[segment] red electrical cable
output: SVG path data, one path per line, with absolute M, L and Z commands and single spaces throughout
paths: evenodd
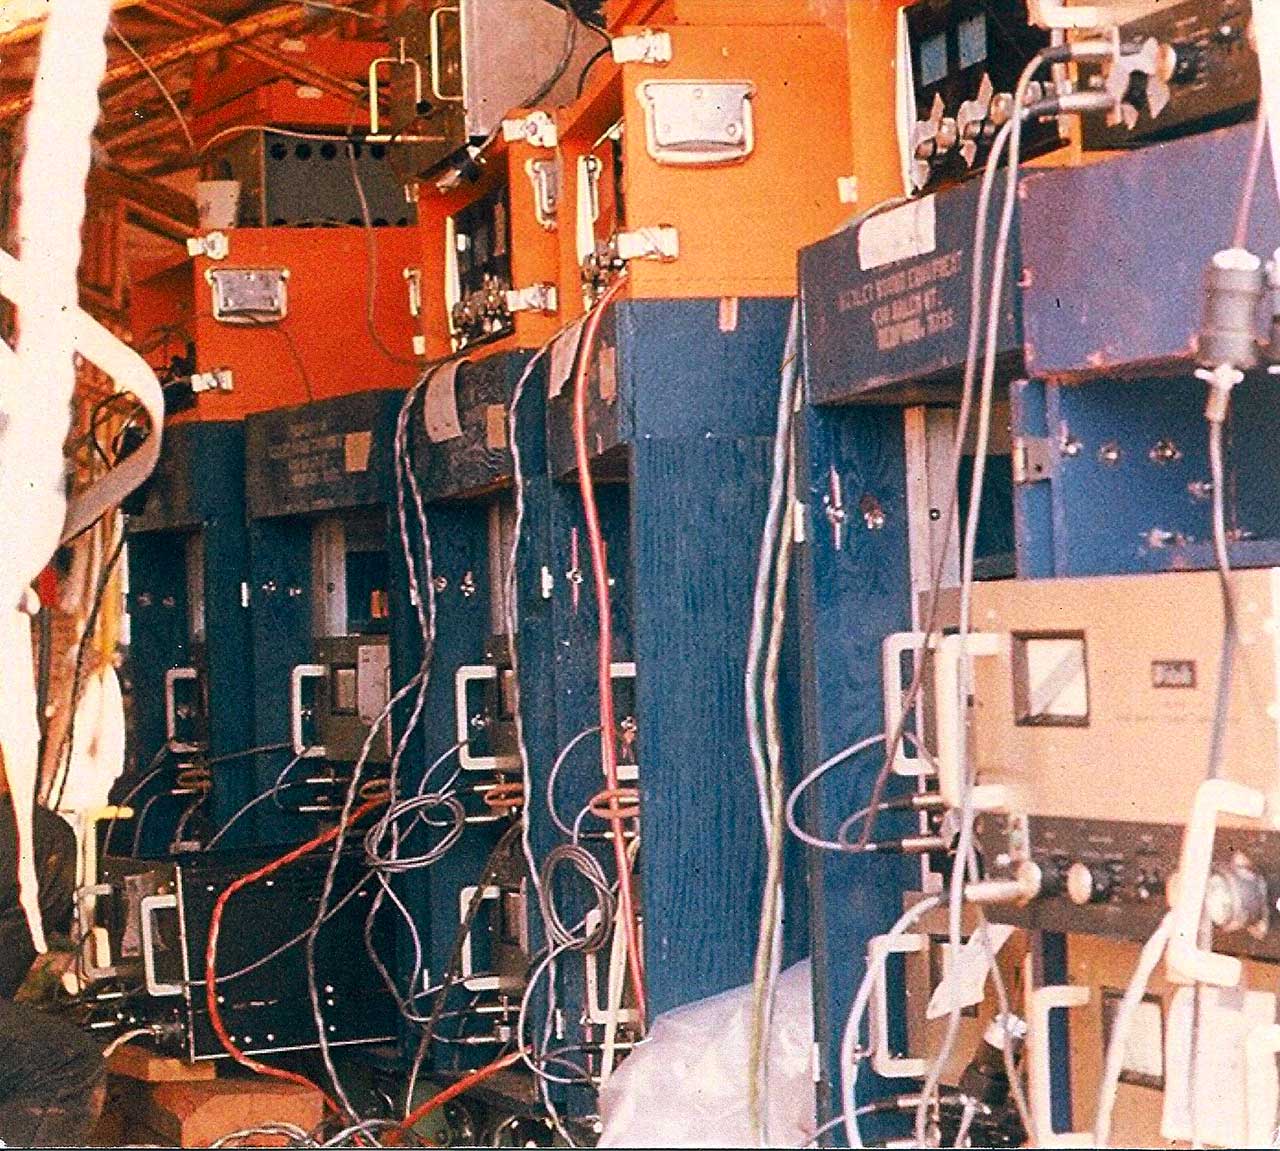
M 478 1069 L 469 1073 L 459 1080 L 422 1103 L 385 1137 L 384 1144 L 390 1146 L 399 1145 L 402 1134 L 409 1131 L 428 1114 L 469 1090 L 481 1082 L 521 1059 L 521 1052 L 517 1050 L 509 1053 Z
M 608 791 L 617 793 L 617 752 L 614 735 L 616 727 L 612 689 L 612 619 L 606 549 L 597 506 L 587 444 L 586 413 L 587 378 L 593 344 L 605 310 L 625 285 L 625 277 L 618 279 L 589 314 L 582 336 L 575 380 L 573 425 L 576 461 L 599 614 L 598 668 L 601 759 Z M 646 1019 L 646 995 L 631 874 L 626 855 L 623 821 L 615 808 L 609 815 L 619 881 L 619 910 L 623 920 L 627 955 L 638 1014 L 641 1020 Z
M 216 955 L 221 922 L 227 903 L 234 894 L 298 860 L 336 838 L 340 828 L 333 827 L 264 866 L 233 881 L 218 897 L 211 916 L 205 957 L 206 1003 L 211 1025 L 224 1049 L 239 1064 L 259 1074 L 297 1084 L 320 1092 L 328 1108 L 335 1113 L 341 1113 L 339 1106 L 323 1089 L 303 1075 L 259 1062 L 240 1050 L 227 1032 L 221 1014 L 216 991 Z M 352 812 L 349 822 L 353 823 L 387 802 L 386 796 L 368 801 Z

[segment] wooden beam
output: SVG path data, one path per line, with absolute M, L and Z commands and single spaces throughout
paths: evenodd
M 241 55 L 266 65 L 299 82 L 346 101 L 358 99 L 364 95 L 364 89 L 358 84 L 338 78 L 318 69 L 311 67 L 294 56 L 255 44 L 243 41 L 230 45 L 230 49 Z M 186 28 L 210 32 L 220 31 L 226 27 L 219 21 L 200 12 L 177 0 L 137 0 L 146 11 L 169 22 Z
M 161 183 L 102 168 L 94 168 L 90 174 L 86 188 L 90 197 L 124 200 L 131 206 L 144 211 L 149 221 L 154 221 L 160 233 L 177 238 L 194 234 L 198 224 L 198 209 L 192 198 Z
M 167 106 L 160 106 L 150 112 L 145 119 L 101 136 L 100 143 L 113 160 L 117 160 L 127 152 L 179 133 L 180 129 Z M 193 156 L 190 161 L 194 165 L 198 160 Z M 182 143 L 186 150 L 185 138 Z
M 210 30 L 182 40 L 172 42 L 144 55 L 147 64 L 155 70 L 184 58 L 202 55 L 252 39 L 270 32 L 291 27 L 305 19 L 308 13 L 304 7 L 293 3 L 219 27 L 217 31 Z M 146 68 L 137 60 L 130 57 L 106 69 L 102 83 L 105 88 L 145 74 Z M 32 96 L 28 93 L 21 97 L 0 102 L 0 122 L 22 115 L 30 108 Z M 329 0 L 334 6 L 351 7 L 358 0 Z
M 47 19 L 48 0 L 9 0 L 0 6 L 0 48 L 23 43 L 39 36 Z M 113 9 L 117 11 L 136 6 L 141 0 L 114 0 Z

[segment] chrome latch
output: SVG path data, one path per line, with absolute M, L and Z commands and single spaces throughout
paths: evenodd
M 544 313 L 553 313 L 557 311 L 558 297 L 556 285 L 549 283 L 536 283 L 523 288 L 506 291 L 506 306 L 509 313 L 515 313 L 525 311 L 534 311 Z
M 191 391 L 195 394 L 214 391 L 223 392 L 230 392 L 234 390 L 234 380 L 232 370 L 223 368 L 203 373 L 193 373 L 190 379 Z
M 213 231 L 204 236 L 190 237 L 186 243 L 188 254 L 193 257 L 203 256 L 216 261 L 224 259 L 229 255 L 230 248 L 229 239 L 223 231 Z
M 537 110 L 526 116 L 502 120 L 503 139 L 508 142 L 525 142 L 537 147 L 554 148 L 558 145 L 558 134 L 554 120 L 546 111 Z
M 639 259 L 676 260 L 679 255 L 679 238 L 677 229 L 669 226 L 659 226 L 620 232 L 616 235 L 616 247 L 618 259 L 625 261 Z
M 635 63 L 646 64 L 667 64 L 673 59 L 673 48 L 670 33 L 645 29 L 637 33 L 613 38 L 611 42 L 611 50 L 614 61 L 619 64 Z

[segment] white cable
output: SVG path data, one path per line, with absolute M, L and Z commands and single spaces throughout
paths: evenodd
M 616 1043 L 626 970 L 625 925 L 620 915 L 616 920 L 610 946 L 607 989 L 607 1020 L 605 1026 L 599 1085 L 603 1088 L 613 1071 L 616 1054 Z
M 616 1058 L 616 1043 L 627 971 L 625 939 L 625 927 L 619 915 L 615 921 L 615 927 L 611 943 L 607 991 L 607 1020 L 605 1028 L 600 1078 L 600 1087 L 604 1086 L 612 1072 Z M 628 865 L 633 869 L 640 847 L 640 839 L 638 835 L 628 845 L 627 851 Z
M 971 664 L 964 646 L 970 627 L 977 531 L 992 413 L 1001 303 L 1008 246 L 1016 200 L 1023 115 L 1028 85 L 1043 61 L 1039 53 L 1025 66 L 1015 89 L 1013 118 L 998 132 L 984 174 L 979 198 L 977 227 L 985 231 L 986 216 L 1001 151 L 1007 141 L 1009 151 L 1004 199 L 992 261 L 992 276 L 986 314 L 986 334 L 970 501 L 963 544 L 958 629 L 960 640 L 960 698 L 966 698 L 970 689 Z M 974 820 L 971 798 L 971 768 L 966 760 L 961 773 L 962 800 L 956 856 L 948 894 L 948 938 L 954 953 L 960 952 L 964 885 L 969 870 Z M 944 1066 L 954 1048 L 961 1019 L 958 1003 L 949 1013 L 943 1040 L 926 1076 L 915 1118 L 915 1138 L 924 1143 L 930 1106 L 936 1096 Z M 977 326 L 981 319 L 975 312 L 970 322 Z M 966 362 L 966 381 L 973 377 Z M 971 326 L 970 351 L 974 348 Z M 979 274 L 975 252 L 975 276 Z
M 1257 51 L 1262 99 L 1259 115 L 1266 117 L 1270 148 L 1277 194 L 1280 195 L 1280 6 L 1273 0 L 1252 0 L 1252 29 Z
M 535 368 L 554 344 L 555 336 L 536 352 L 525 366 L 513 392 L 508 415 L 508 442 L 512 460 L 515 517 L 505 576 L 504 601 L 514 696 L 513 710 L 522 777 L 525 811 L 522 821 L 521 844 L 537 906 L 543 907 L 543 895 L 539 869 L 531 842 L 531 821 L 528 817 L 529 805 L 534 793 L 530 758 L 524 731 L 517 641 L 519 622 L 517 565 L 525 515 L 524 481 L 518 431 L 518 408 L 526 386 Z
M 765 631 L 772 571 L 781 528 L 794 407 L 799 336 L 799 308 L 793 305 L 786 339 L 779 392 L 768 507 L 759 550 L 752 606 L 752 616 L 744 684 L 746 725 L 750 755 L 755 775 L 761 819 L 766 845 L 770 844 L 772 821 L 768 789 L 766 749 L 761 729 L 758 680 L 765 646 Z
M 767 865 L 755 959 L 749 1044 L 750 1052 L 748 1106 L 752 1129 L 761 1145 L 767 1142 L 767 1023 L 776 969 L 780 968 L 779 943 L 782 893 L 774 877 L 781 870 L 775 861 L 782 844 L 775 825 L 779 824 L 784 797 L 775 794 L 774 778 L 780 770 L 780 750 L 775 739 L 776 699 L 770 700 L 768 667 L 764 670 L 765 683 L 761 685 L 762 661 L 776 665 L 773 638 L 780 631 L 779 610 L 785 613 L 785 584 L 777 586 L 789 552 L 794 499 L 790 492 L 794 481 L 792 432 L 798 387 L 799 303 L 791 308 L 781 367 L 771 476 L 766 515 L 758 554 L 744 682 L 744 704 L 749 753 L 755 778 Z M 771 598 L 774 605 L 774 627 L 766 653 L 766 626 Z M 761 694 L 764 698 L 766 732 L 761 731 Z
M 869 962 L 867 970 L 853 1000 L 842 1037 L 840 1053 L 840 1081 L 846 1140 L 850 1148 L 863 1148 L 858 1119 L 860 1112 L 856 1105 L 856 1083 L 858 1066 L 864 1056 L 858 1049 L 858 1035 L 877 979 L 884 976 L 884 965 Z M 920 901 L 902 915 L 887 932 L 886 938 L 893 938 L 905 932 L 921 918 L 940 904 L 940 896 L 930 896 Z
M 153 1029 L 149 1027 L 139 1027 L 127 1031 L 114 1038 L 103 1048 L 102 1057 L 104 1062 L 108 1061 L 116 1051 L 132 1040 L 153 1034 Z
M 1096 1146 L 1108 1147 L 1111 1132 L 1112 1117 L 1129 1036 L 1137 1010 L 1145 994 L 1151 977 L 1164 952 L 1172 932 L 1173 918 L 1171 913 L 1166 915 L 1143 947 L 1133 973 L 1113 1021 L 1105 1060 L 1094 1128 Z
M 758 1072 L 752 1082 L 755 1092 L 751 1098 L 761 1140 L 766 1147 L 771 1143 L 769 1124 L 769 1080 L 771 1028 L 777 981 L 781 971 L 785 914 L 784 834 L 785 780 L 783 775 L 781 718 L 779 712 L 779 667 L 786 614 L 787 596 L 796 512 L 796 468 L 793 442 L 789 443 L 785 503 L 774 575 L 773 602 L 763 678 L 763 700 L 768 768 L 769 803 L 771 819 L 768 838 L 767 865 L 757 946 L 753 1010 L 749 1048 Z
M 173 114 L 189 146 L 192 156 L 199 154 L 188 123 L 176 100 L 171 92 L 148 61 L 120 31 L 114 21 L 110 26 L 110 30 L 119 42 L 143 69 L 158 90 Z

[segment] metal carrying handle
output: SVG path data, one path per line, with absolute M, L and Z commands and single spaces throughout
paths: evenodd
M 636 681 L 637 676 L 636 663 L 632 661 L 615 661 L 611 663 L 610 671 L 611 681 L 628 680 Z M 637 781 L 640 775 L 640 769 L 639 764 L 617 764 L 617 777 L 620 783 L 631 783 Z
M 441 19 L 445 13 L 449 13 L 459 17 L 461 31 L 461 6 L 441 6 L 432 11 L 429 23 L 431 61 L 430 72 L 432 94 L 438 100 L 443 102 L 464 103 L 465 95 L 446 95 L 441 90 L 442 69 L 441 64 Z M 463 70 L 463 88 L 465 93 L 466 80 L 465 50 L 460 53 Z
M 964 717 L 960 702 L 960 678 L 962 657 L 996 656 L 1002 649 L 1005 637 L 998 633 L 970 633 L 966 636 L 948 635 L 941 639 L 935 660 L 936 768 L 940 793 L 946 806 L 957 809 L 962 806 L 963 790 L 962 775 L 965 740 Z M 1014 793 L 1008 786 L 996 784 L 980 785 L 974 784 L 969 791 L 969 804 L 975 812 L 1011 810 Z
M 78 309 L 67 316 L 76 352 L 114 380 L 118 393 L 133 394 L 147 413 L 151 425 L 150 434 L 137 449 L 100 479 L 68 500 L 60 543 L 65 544 L 86 530 L 111 509 L 121 503 L 150 476 L 160 456 L 164 415 L 164 401 L 160 385 L 155 374 L 143 358 L 82 310 Z M 28 272 L 20 261 L 0 248 L 0 294 L 22 308 L 29 300 Z
M 927 1074 L 929 1063 L 928 1059 L 896 1056 L 889 1049 L 889 1020 L 886 970 L 888 955 L 893 954 L 913 954 L 925 951 L 929 944 L 928 937 L 922 934 L 901 934 L 895 936 L 885 935 L 873 937 L 868 944 L 869 961 L 876 974 L 874 983 L 869 1024 L 872 1052 L 872 1066 L 877 1074 L 886 1078 L 919 1078 Z
M 611 1020 L 608 1005 L 601 1005 L 600 956 L 612 951 L 614 933 L 610 932 L 610 946 L 584 953 L 585 1004 L 588 1019 L 592 1024 L 605 1025 Z M 633 1007 L 619 1007 L 616 1017 L 618 1023 L 631 1024 L 640 1022 L 639 1012 Z M 594 933 L 600 922 L 599 908 L 593 908 L 587 912 L 583 927 L 588 935 Z M 604 991 L 608 990 L 608 981 L 606 977 Z
M 473 967 L 472 942 L 473 921 L 472 927 L 465 934 L 460 955 L 460 980 L 467 990 L 476 991 L 493 990 L 498 988 L 500 983 L 499 977 L 495 975 L 475 975 Z M 501 888 L 493 885 L 482 888 L 472 885 L 462 889 L 460 893 L 459 922 L 464 923 L 474 900 L 495 900 L 501 897 Z
M 884 728 L 887 738 L 891 738 L 903 721 L 904 707 L 904 692 L 901 680 L 901 656 L 911 650 L 918 660 L 928 641 L 928 633 L 913 631 L 889 634 L 884 641 L 882 647 L 882 671 L 884 702 Z M 900 776 L 915 777 L 932 775 L 932 769 L 923 755 L 910 756 L 906 754 L 906 740 L 901 740 L 895 753 L 891 768 L 893 773 Z
M 1239 983 L 1243 969 L 1241 960 L 1200 947 L 1199 938 L 1207 885 L 1211 873 L 1218 816 L 1222 812 L 1257 819 L 1263 814 L 1267 803 L 1262 792 L 1231 780 L 1211 779 L 1202 782 L 1197 789 L 1191 815 L 1184 832 L 1175 896 L 1172 906 L 1173 927 L 1166 955 L 1166 975 L 1172 983 L 1204 983 L 1231 988 Z
M 327 754 L 327 749 L 322 745 L 310 745 L 306 742 L 303 730 L 303 710 L 302 691 L 303 685 L 307 679 L 326 680 L 330 671 L 325 665 L 315 664 L 304 664 L 293 667 L 291 674 L 290 699 L 290 726 L 292 747 L 295 755 L 301 758 L 324 758 Z
M 496 756 L 473 756 L 470 752 L 470 710 L 468 704 L 468 688 L 470 684 L 498 680 L 498 669 L 491 664 L 477 665 L 464 665 L 455 672 L 455 703 L 456 739 L 459 744 L 459 763 L 462 770 L 479 771 L 491 771 L 508 766 L 509 761 Z
M 199 671 L 192 667 L 169 668 L 165 674 L 164 686 L 165 698 L 166 735 L 170 751 L 180 754 L 198 751 L 198 745 L 182 742 L 177 739 L 177 713 L 176 686 L 177 682 L 198 681 Z
M 183 994 L 183 985 L 179 983 L 161 983 L 156 976 L 154 920 L 154 912 L 165 909 L 178 909 L 178 898 L 176 893 L 144 896 L 139 902 L 144 982 L 148 994 L 154 997 L 177 996 Z
M 111 884 L 95 883 L 80 886 L 75 893 L 76 916 L 82 940 L 88 938 L 93 941 L 81 951 L 81 966 L 86 980 L 90 983 L 112 978 L 119 974 L 119 968 L 110 962 L 110 945 L 109 938 L 102 940 L 107 952 L 107 966 L 98 966 L 95 961 L 100 937 L 96 933 L 96 926 L 92 920 L 91 902 L 100 896 L 109 896 L 112 892 Z
M 1049 1043 L 1049 1014 L 1056 1008 L 1070 1009 L 1087 1005 L 1090 999 L 1089 987 L 1074 985 L 1050 985 L 1029 991 L 1026 1049 L 1028 1066 L 1028 1101 L 1035 1131 L 1032 1137 L 1037 1147 L 1090 1147 L 1096 1145 L 1093 1132 L 1055 1132 L 1053 1128 L 1052 1107 L 1052 1059 Z M 1030 986 L 1030 966 L 1028 962 L 1028 986 Z
M 576 205 L 575 235 L 577 259 L 580 267 L 595 253 L 597 241 L 595 227 L 599 217 L 599 160 L 593 154 L 578 157 L 576 176 Z
M 423 103 L 423 79 L 421 66 L 416 59 L 406 57 L 404 53 L 404 43 L 402 38 L 401 42 L 401 55 L 397 57 L 380 57 L 372 61 L 368 70 L 368 81 L 370 105 L 370 135 L 376 136 L 380 134 L 380 119 L 379 104 L 380 96 L 379 69 L 381 65 L 408 66 L 414 70 L 415 111 Z M 435 58 L 435 39 L 432 43 L 432 51 L 433 63 Z

